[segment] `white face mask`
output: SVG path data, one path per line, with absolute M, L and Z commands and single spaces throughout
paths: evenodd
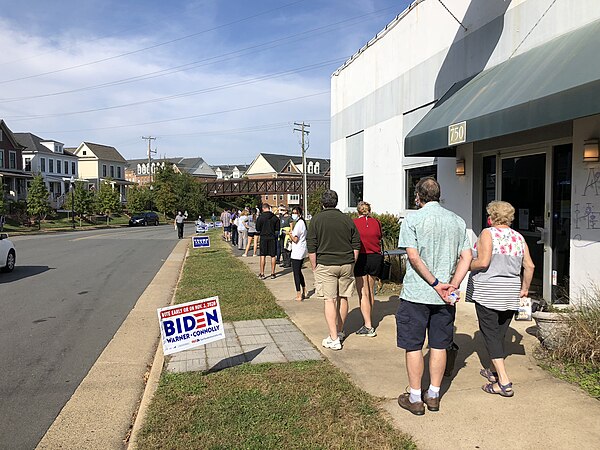
M 297 214 L 292 214 L 292 219 L 295 221 L 297 221 L 299 217 L 299 215 Z

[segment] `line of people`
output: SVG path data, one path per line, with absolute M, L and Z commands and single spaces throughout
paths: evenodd
M 480 373 L 488 382 L 482 386 L 484 392 L 505 397 L 514 396 L 512 384 L 506 370 L 504 338 L 522 297 L 527 297 L 534 270 L 534 266 L 524 237 L 510 227 L 516 210 L 507 202 L 493 201 L 487 206 L 488 224 L 472 249 L 464 220 L 439 204 L 441 189 L 435 178 L 426 177 L 416 184 L 415 203 L 418 210 L 406 217 L 402 223 L 398 246 L 407 250 L 408 262 L 396 318 L 398 347 L 404 349 L 410 390 L 398 397 L 399 406 L 416 415 L 424 415 L 426 406 L 429 411 L 438 411 L 440 407 L 440 389 L 446 366 L 448 349 L 453 347 L 456 302 L 461 298 L 457 290 L 470 271 L 465 298 L 474 303 L 480 329 L 491 360 L 491 366 L 482 368 Z M 348 312 L 348 300 L 357 288 L 364 324 L 356 334 L 374 337 L 377 333 L 371 321 L 373 302 L 373 284 L 382 264 L 381 244 L 381 224 L 370 216 L 370 205 L 362 201 L 358 208 L 359 217 L 353 221 L 337 208 L 337 193 L 328 189 L 322 196 L 323 210 L 311 220 L 306 239 L 308 255 L 314 274 L 317 293 L 324 298 L 324 313 L 329 333 L 322 343 L 323 347 L 341 351 L 345 337 L 344 325 Z M 429 365 L 430 385 L 423 393 L 421 389 L 424 370 L 423 347 L 427 338 L 429 347 Z

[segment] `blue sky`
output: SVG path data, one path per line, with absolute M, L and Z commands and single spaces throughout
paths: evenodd
M 128 159 L 145 157 L 146 144 L 140 136 L 156 136 L 155 146 L 160 156 L 201 156 L 210 163 L 250 163 L 258 152 L 294 154 L 299 152 L 299 136 L 292 131 L 294 121 L 306 121 L 311 123 L 310 154 L 322 157 L 329 157 L 330 75 L 345 60 L 409 5 L 410 0 L 265 0 L 250 2 L 241 0 L 163 1 L 64 0 L 57 2 L 34 0 L 19 2 L 0 0 L 2 10 L 0 44 L 0 115 L 14 132 L 32 132 L 46 139 L 54 139 L 72 148 L 84 140 L 115 146 Z

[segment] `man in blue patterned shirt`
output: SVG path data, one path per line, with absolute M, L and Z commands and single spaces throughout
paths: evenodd
M 401 226 L 398 246 L 406 249 L 409 261 L 396 317 L 397 325 L 397 346 L 406 350 L 406 364 L 411 392 L 399 395 L 398 405 L 416 415 L 423 415 L 427 406 L 430 411 L 439 411 L 440 388 L 446 363 L 446 350 L 453 342 L 455 307 L 450 295 L 460 284 L 468 271 L 472 257 L 470 244 L 464 220 L 439 205 L 440 186 L 434 178 L 428 177 L 420 180 L 416 186 L 415 203 L 420 210 L 406 217 Z M 430 388 L 421 396 L 421 385 L 424 368 L 423 347 L 427 335 L 430 351 L 429 356 Z

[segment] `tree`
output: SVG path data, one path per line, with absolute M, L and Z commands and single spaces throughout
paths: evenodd
M 135 185 L 128 188 L 127 197 L 127 203 L 128 209 L 130 213 L 135 212 L 139 212 L 151 209 L 151 206 L 153 198 L 153 191 L 147 187 L 144 187 Z
M 322 196 L 326 189 L 324 187 L 320 187 L 308 195 L 308 200 L 307 205 L 308 211 L 311 216 L 314 216 L 319 213 L 322 209 L 322 201 L 321 203 Z
M 153 186 L 154 198 L 157 209 L 166 216 L 169 213 L 174 213 L 174 211 L 177 207 L 177 197 L 175 191 L 176 174 L 172 166 L 166 163 L 164 168 L 159 167 L 155 174 L 155 181 Z
M 100 184 L 100 188 L 96 195 L 96 211 L 107 216 L 107 226 L 109 225 L 110 215 L 121 210 L 121 205 L 119 193 L 113 187 L 110 179 L 108 179 Z
M 86 188 L 85 182 L 76 180 L 73 193 L 68 193 L 63 207 L 74 211 L 79 217 L 80 226 L 84 216 L 91 214 L 94 210 L 95 202 L 94 193 Z M 74 198 L 74 208 L 71 204 L 73 196 Z
M 41 222 L 50 211 L 51 209 L 49 201 L 49 193 L 41 174 L 37 174 L 34 178 L 28 190 L 27 205 L 27 211 L 30 216 L 38 217 L 38 228 L 41 229 Z

